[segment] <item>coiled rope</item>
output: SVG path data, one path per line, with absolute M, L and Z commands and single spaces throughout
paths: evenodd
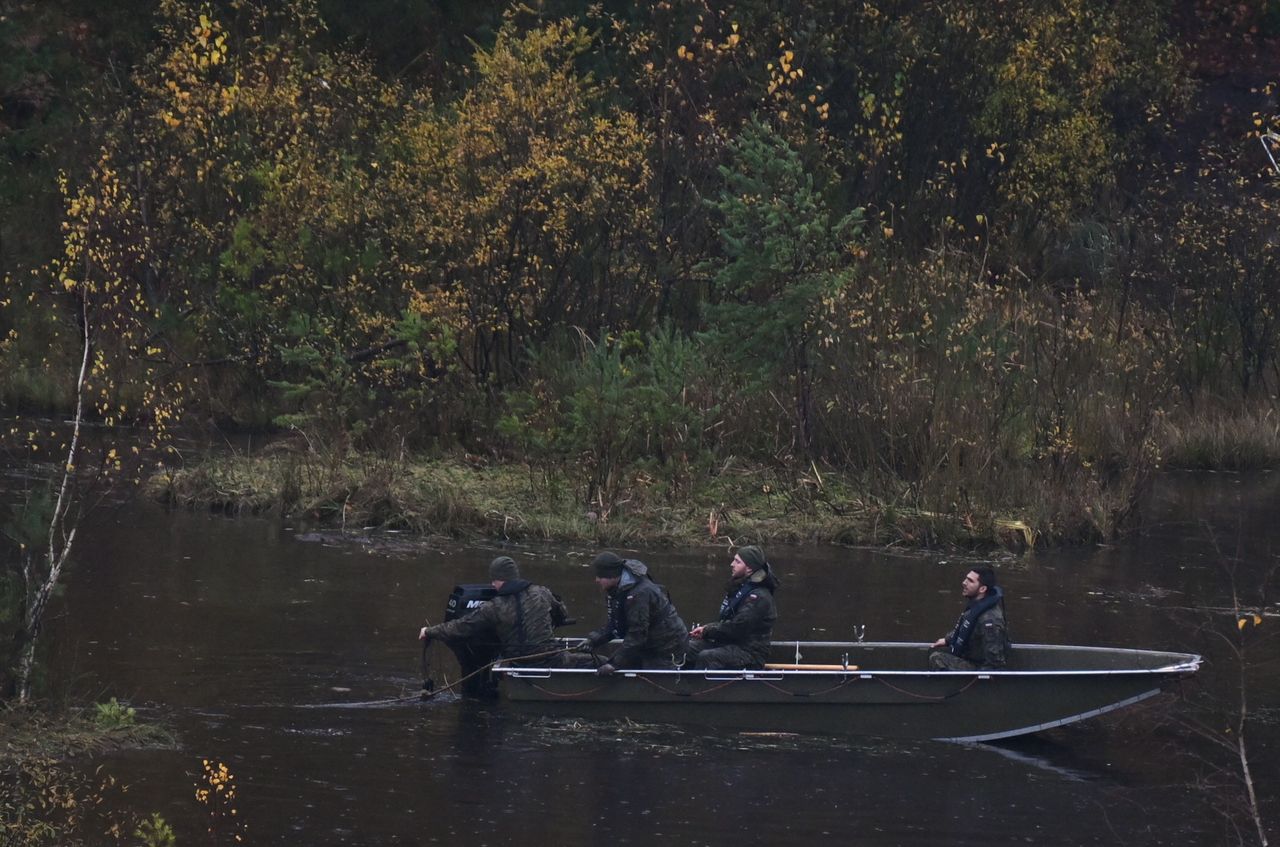
M 828 688 L 810 692 L 796 692 L 780 686 L 769 680 L 744 677 L 727 680 L 717 685 L 695 691 L 683 691 L 672 689 L 641 673 L 636 677 L 669 696 L 691 698 L 704 696 L 742 682 L 760 683 L 773 690 L 794 698 L 804 698 L 819 697 L 834 692 L 862 679 L 862 675 L 852 676 Z M 892 684 L 882 677 L 874 676 L 871 678 L 899 694 L 923 701 L 942 702 L 960 695 L 977 683 L 978 676 L 971 678 L 968 683 L 953 691 L 942 695 L 930 695 L 913 692 Z M 530 681 L 530 686 L 541 693 L 559 699 L 573 699 L 592 695 L 602 690 L 604 685 L 575 692 L 557 692 Z

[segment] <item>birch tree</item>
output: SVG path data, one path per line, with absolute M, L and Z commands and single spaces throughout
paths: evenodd
M 65 177 L 60 181 L 65 204 L 61 255 L 37 272 L 38 284 L 27 305 L 46 325 L 38 329 L 55 337 L 54 350 L 75 350 L 75 356 L 43 363 L 49 370 L 68 369 L 71 418 L 63 428 L 13 424 L 4 435 L 11 455 L 19 451 L 44 472 L 5 530 L 15 549 L 5 560 L 5 577 L 14 613 L 6 667 L 5 693 L 23 702 L 30 700 L 37 649 L 51 601 L 77 549 L 78 532 L 85 514 L 121 485 L 136 484 L 165 444 L 183 388 L 181 371 L 168 367 L 159 339 L 163 311 L 148 302 L 141 271 L 148 261 L 148 243 L 137 206 L 106 152 L 80 183 L 74 186 Z M 4 343 L 17 343 L 21 330 L 13 329 Z M 5 279 L 6 292 L 13 290 L 13 280 Z M 12 305 L 7 295 L 0 304 Z

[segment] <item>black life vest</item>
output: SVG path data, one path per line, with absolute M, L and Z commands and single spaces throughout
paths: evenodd
M 1002 601 L 1003 593 L 1001 587 L 993 587 L 985 597 L 971 604 L 961 615 L 949 639 L 949 649 L 953 655 L 963 657 L 968 644 L 972 636 L 974 628 L 979 617 Z

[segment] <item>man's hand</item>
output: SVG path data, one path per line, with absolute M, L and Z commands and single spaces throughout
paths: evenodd
M 615 673 L 615 667 L 607 663 L 600 666 L 596 671 L 598 675 L 607 676 Z
M 689 633 L 689 638 L 702 638 L 705 627 L 701 625 L 696 625 Z
M 938 649 L 942 648 L 946 646 L 946 641 L 945 637 L 938 639 L 931 645 L 933 649 Z
M 577 653 L 587 653 L 591 652 L 593 648 L 590 641 L 583 641 L 570 648 L 570 652 Z
M 425 642 L 430 640 L 430 636 L 428 633 L 429 628 L 425 626 L 421 628 L 418 639 Z

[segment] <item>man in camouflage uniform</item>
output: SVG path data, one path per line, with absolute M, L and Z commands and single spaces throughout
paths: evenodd
M 931 670 L 972 670 L 997 669 L 1005 667 L 1008 642 L 1003 604 L 1003 591 L 996 584 L 994 571 L 990 567 L 982 566 L 969 571 L 962 581 L 962 595 L 966 598 L 967 604 L 952 633 L 935 641 L 929 659 Z
M 547 588 L 521 579 L 516 561 L 506 556 L 494 558 L 489 567 L 490 580 L 497 594 L 464 616 L 449 622 L 421 628 L 419 640 L 438 639 L 457 642 L 470 639 L 497 640 L 500 645 L 500 655 L 505 658 L 517 658 L 555 652 L 558 646 L 553 637 L 553 627 L 564 623 L 568 617 L 567 609 L 561 600 Z M 558 656 L 539 656 L 543 663 L 554 663 Z
M 731 580 L 721 605 L 718 622 L 696 627 L 690 632 L 689 655 L 691 661 L 685 666 L 699 669 L 741 669 L 762 667 L 768 658 L 776 614 L 774 595 L 779 583 L 760 547 L 748 546 L 740 549 L 731 562 Z
M 624 560 L 610 551 L 598 555 L 593 562 L 597 584 L 606 595 L 607 617 L 605 625 L 587 636 L 587 644 L 594 649 L 620 637 L 624 642 L 597 671 L 603 675 L 611 674 L 617 668 L 672 669 L 683 659 L 687 644 L 688 631 L 663 587 L 649 579 L 647 565 L 637 560 Z

